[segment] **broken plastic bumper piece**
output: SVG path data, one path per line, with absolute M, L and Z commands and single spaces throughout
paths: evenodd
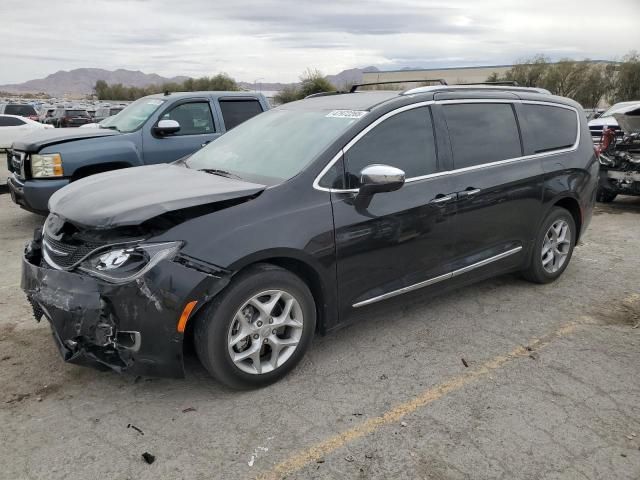
M 21 283 L 38 322 L 43 316 L 49 321 L 55 341 L 64 360 L 72 363 L 112 369 L 116 371 L 146 376 L 183 377 L 183 349 L 184 327 L 181 332 L 177 327 L 186 305 L 195 300 L 201 305 L 220 291 L 229 281 L 225 275 L 218 276 L 173 260 L 162 260 L 136 279 L 128 282 L 112 283 L 76 270 L 68 271 L 52 268 L 42 257 L 41 246 L 37 240 L 27 245 L 23 258 Z

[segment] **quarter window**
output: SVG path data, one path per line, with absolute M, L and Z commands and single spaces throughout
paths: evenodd
M 523 126 L 527 134 L 526 138 L 534 153 L 540 153 L 570 147 L 576 142 L 578 125 L 575 111 L 569 109 L 547 105 L 529 104 L 523 104 L 524 119 Z
M 229 130 L 258 114 L 263 112 L 262 106 L 260 104 L 257 100 L 220 100 L 219 103 L 222 113 L 226 129 Z
M 443 106 L 453 155 L 454 165 L 456 169 L 474 166 L 522 156 L 520 137 L 512 104 L 504 103 L 470 103 L 468 104 L 451 104 Z
M 180 125 L 180 130 L 173 136 L 188 135 L 206 134 L 215 132 L 210 106 L 208 102 L 192 102 L 179 105 L 163 115 L 161 119 L 169 119 L 177 121 Z
M 395 115 L 385 120 L 370 131 L 350 148 L 345 154 L 347 178 L 347 188 L 358 188 L 360 184 L 360 171 L 365 167 L 372 164 L 384 164 L 393 166 L 403 170 L 408 178 L 420 176 L 436 172 L 437 166 L 435 143 L 431 115 L 428 107 L 418 107 Z

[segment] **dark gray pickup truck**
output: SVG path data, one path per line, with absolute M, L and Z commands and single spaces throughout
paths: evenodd
M 61 129 L 39 132 L 15 142 L 6 157 L 10 176 L 7 181 L 13 201 L 24 209 L 38 213 L 46 214 L 48 210 L 48 200 L 54 192 L 76 180 L 94 174 L 128 167 L 171 162 L 190 154 L 215 139 L 226 131 L 269 108 L 268 102 L 263 95 L 250 92 L 184 92 L 146 96 L 132 103 L 120 113 L 101 122 L 99 128 Z

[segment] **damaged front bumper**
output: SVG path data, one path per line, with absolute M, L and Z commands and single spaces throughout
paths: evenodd
M 640 171 L 628 171 L 600 168 L 599 188 L 614 193 L 634 195 L 640 195 Z
M 34 315 L 38 321 L 44 316 L 50 323 L 54 339 L 65 361 L 77 364 L 99 367 L 108 367 L 119 372 L 128 372 L 136 375 L 180 378 L 184 376 L 183 359 L 183 333 L 176 326 L 188 302 L 197 301 L 197 307 L 192 314 L 227 285 L 230 276 L 222 271 L 218 273 L 201 268 L 191 262 L 163 260 L 141 277 L 128 283 L 118 285 L 105 282 L 85 274 L 53 269 L 42 260 L 39 240 L 27 244 L 23 258 L 21 286 L 33 308 Z

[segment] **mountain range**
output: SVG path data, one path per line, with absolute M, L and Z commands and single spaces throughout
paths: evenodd
M 120 83 L 126 86 L 132 86 L 141 87 L 154 84 L 160 84 L 168 82 L 182 82 L 189 77 L 183 76 L 178 76 L 170 78 L 164 77 L 157 74 L 147 74 L 140 71 L 121 69 L 113 71 L 96 68 L 81 68 L 68 71 L 59 71 L 49 75 L 44 78 L 31 80 L 21 83 L 4 85 L 0 85 L 0 91 L 12 93 L 38 93 L 42 92 L 56 96 L 67 94 L 72 95 L 90 94 L 98 80 L 103 80 L 110 84 Z M 341 89 L 350 84 L 360 82 L 364 71 L 378 71 L 377 67 L 368 67 L 361 69 L 356 68 L 345 70 L 335 75 L 326 76 L 337 88 Z M 252 89 L 256 88 L 275 91 L 282 89 L 287 83 L 263 83 L 255 84 L 251 82 L 238 82 L 241 88 Z

